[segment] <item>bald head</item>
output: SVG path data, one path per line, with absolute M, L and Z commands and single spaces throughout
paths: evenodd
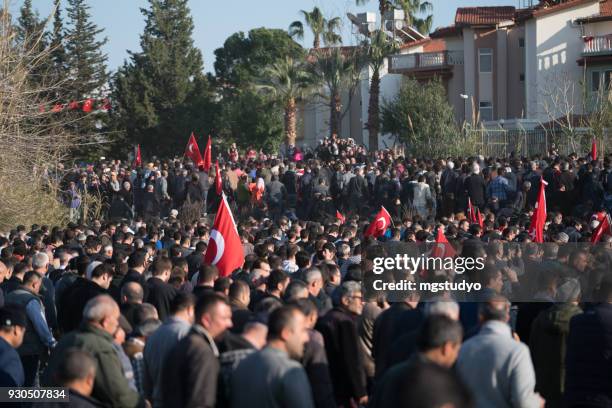
M 121 304 L 139 304 L 143 302 L 144 296 L 144 292 L 142 287 L 139 283 L 135 282 L 129 282 L 124 284 L 121 290 Z

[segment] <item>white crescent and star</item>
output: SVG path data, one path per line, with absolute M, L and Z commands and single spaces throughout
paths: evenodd
M 223 236 L 218 230 L 214 229 L 211 232 L 210 237 L 216 244 L 216 253 L 214 258 L 211 263 L 212 265 L 216 265 L 222 257 L 224 252 L 225 246 L 225 244 Z
M 387 223 L 385 218 L 383 217 L 381 217 L 377 219 L 377 223 L 380 223 L 378 222 L 382 221 L 382 226 L 380 228 L 381 230 L 385 229 L 387 225 L 386 225 Z

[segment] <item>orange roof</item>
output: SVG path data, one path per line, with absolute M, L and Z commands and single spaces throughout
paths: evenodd
M 423 52 L 437 52 L 446 50 L 446 45 L 444 40 L 440 39 L 425 38 L 420 40 L 404 44 L 399 48 L 403 49 L 407 49 L 420 46 L 423 46 Z
M 515 15 L 515 7 L 509 6 L 502 6 L 498 7 L 466 7 L 458 8 L 456 12 L 455 21 L 455 25 L 494 25 L 506 20 L 513 20 Z
M 612 16 L 612 1 L 610 0 L 604 0 L 600 2 L 600 15 L 605 16 Z

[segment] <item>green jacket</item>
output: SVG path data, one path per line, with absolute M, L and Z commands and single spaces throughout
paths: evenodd
M 564 389 L 566 344 L 569 331 L 569 325 L 571 318 L 583 312 L 578 306 L 568 303 L 559 303 L 542 312 L 537 316 L 532 325 L 529 345 L 536 374 L 536 391 L 540 392 L 550 406 L 560 406 L 562 396 Z
M 92 354 L 97 363 L 97 367 L 92 397 L 109 406 L 125 408 L 144 406 L 144 401 L 137 392 L 130 388 L 124 375 L 120 361 L 112 344 L 113 338 L 109 333 L 84 322 L 79 329 L 69 333 L 61 339 L 57 346 L 53 351 L 49 364 L 43 376 L 44 386 L 55 386 L 53 378 L 54 373 L 65 353 L 70 348 L 76 348 L 85 350 Z

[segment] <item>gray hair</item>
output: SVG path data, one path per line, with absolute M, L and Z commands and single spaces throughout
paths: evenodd
M 33 255 L 32 260 L 32 267 L 35 269 L 44 268 L 48 266 L 49 262 L 49 258 L 47 254 L 43 252 L 38 252 Z
M 343 244 L 339 244 L 337 250 L 338 254 L 342 256 L 346 256 L 350 254 L 350 250 L 351 250 L 349 245 L 345 243 L 341 243 Z
M 581 287 L 580 282 L 576 279 L 568 279 L 558 287 L 556 292 L 555 299 L 558 302 L 567 303 L 565 302 L 579 301 L 581 294 Z
M 116 310 L 118 310 L 118 306 L 111 296 L 107 295 L 98 295 L 87 302 L 84 309 L 83 314 L 83 319 L 88 322 L 95 322 L 100 321 L 112 314 Z
M 322 281 L 322 274 L 320 270 L 316 267 L 312 267 L 307 270 L 304 276 L 304 280 L 305 280 L 307 284 L 309 284 L 315 281 L 321 279 Z
M 457 320 L 459 313 L 459 307 L 458 303 L 453 300 L 447 299 L 440 299 L 427 302 L 425 306 L 425 316 L 445 316 L 453 320 Z
M 352 296 L 357 293 L 361 293 L 362 291 L 361 284 L 357 282 L 353 281 L 344 282 L 334 290 L 332 298 L 334 306 L 338 306 L 342 304 L 342 299 L 348 297 Z

